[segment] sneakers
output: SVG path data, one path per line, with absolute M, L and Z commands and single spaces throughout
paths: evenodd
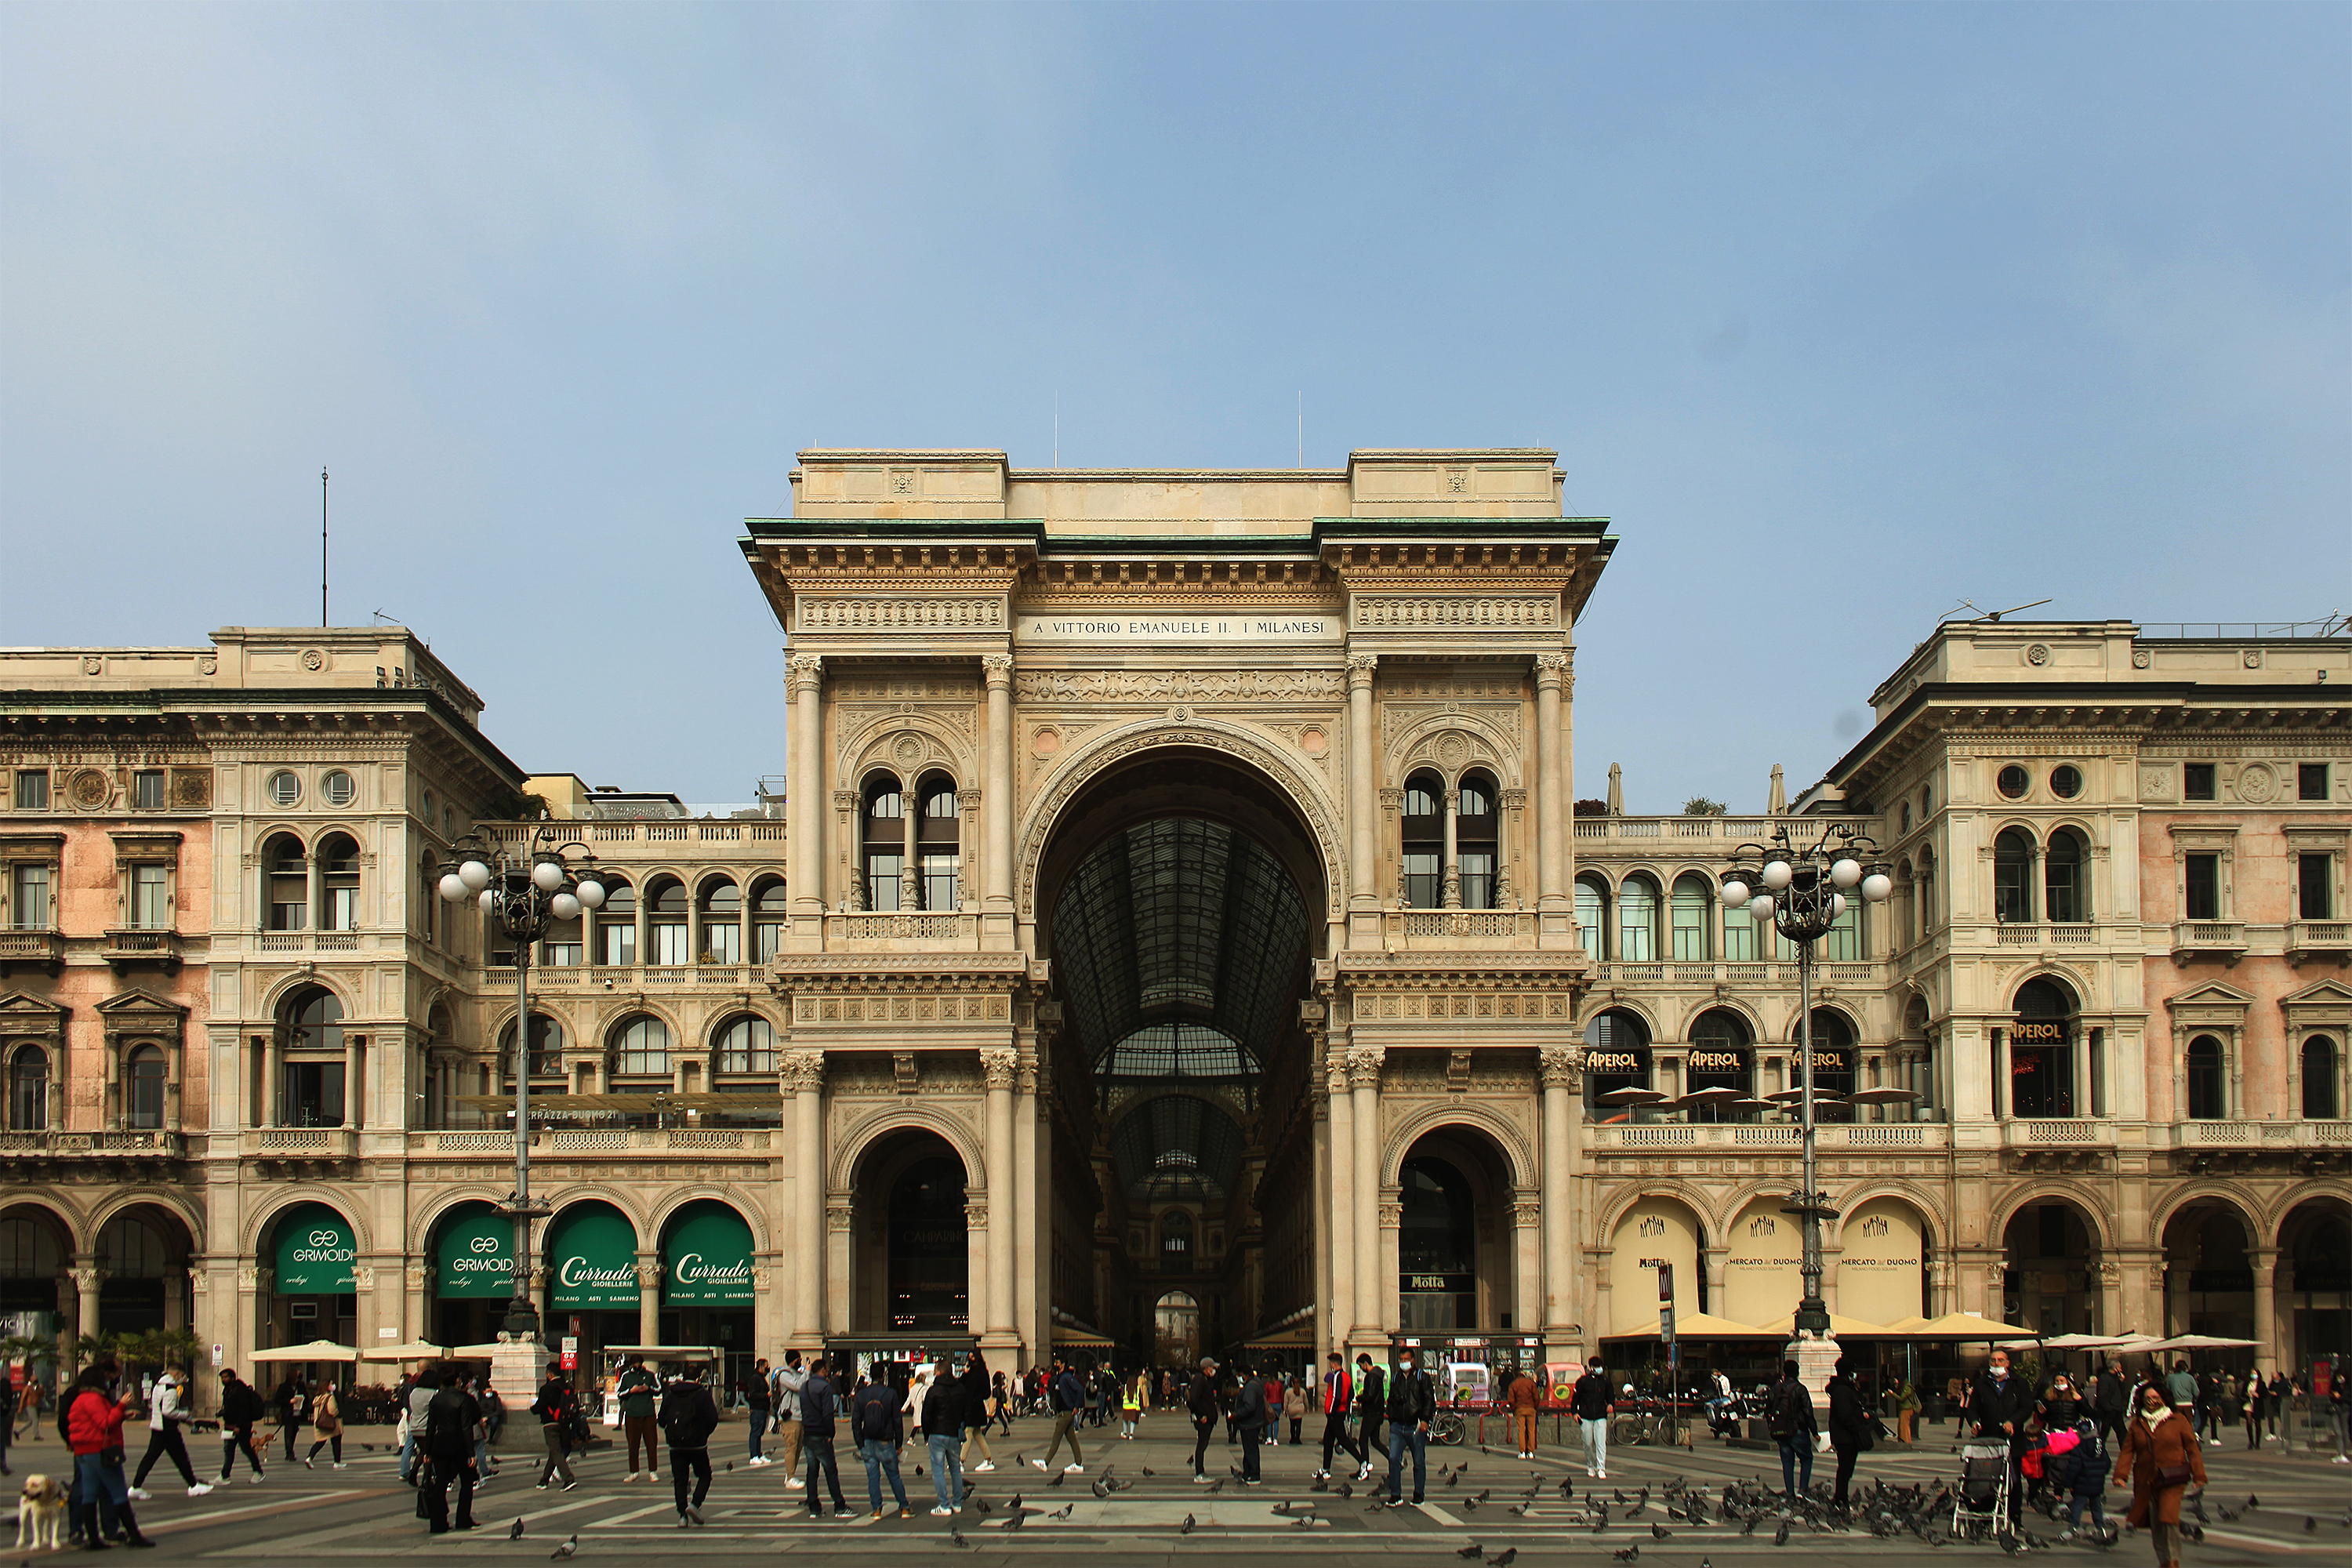
M 249 1478 L 251 1484 L 260 1485 L 266 1477 L 264 1472 L 256 1472 Z
M 751 1467 L 762 1467 L 770 1465 L 774 1461 L 765 1457 L 755 1455 L 749 1459 L 748 1464 Z
M 1084 1467 L 1080 1464 L 1074 1462 L 1064 1467 L 1063 1474 L 1077 1474 L 1084 1473 Z
M 872 1521 L 878 1522 L 884 1518 L 884 1510 L 876 1508 L 871 1513 L 870 1518 Z
M 348 1464 L 344 1461 L 337 1460 L 332 1462 L 332 1468 L 336 1470 L 341 1470 L 348 1468 Z
M 648 1477 L 651 1481 L 657 1483 L 661 1479 L 660 1473 L 656 1468 L 648 1470 Z
M 562 1488 L 562 1491 L 568 1492 L 576 1489 L 580 1484 L 579 1480 L 575 1478 L 564 1481 Z
M 686 1514 L 695 1525 L 699 1526 L 705 1524 L 706 1521 L 702 1511 L 697 1504 L 689 1503 L 686 1510 Z
M 1328 1469 L 1318 1468 L 1311 1473 L 1310 1479 L 1320 1480 L 1328 1479 L 1329 1473 Z
M 127 1496 L 134 1500 L 143 1501 L 151 1500 L 151 1494 L 143 1489 L 137 1487 L 127 1488 Z
M 1364 1480 L 1370 1479 L 1372 1469 L 1371 1466 L 1368 1461 L 1360 1464 L 1355 1479 L 1359 1480 Z
M 1194 1485 L 1208 1485 L 1211 1479 L 1205 1474 L 1196 1473 L 1192 1479 Z
M 806 1485 L 805 1480 L 797 1477 L 788 1478 L 785 1485 L 788 1489 L 803 1489 Z
M 683 1512 L 679 1512 L 677 1517 L 677 1529 L 687 1530 L 690 1528 L 690 1521 L 687 1514 Z
M 1046 1468 L 1046 1463 L 1043 1458 L 1030 1460 L 1031 1465 L 1042 1471 Z
M 992 1460 L 984 1460 L 973 1468 L 976 1473 L 992 1471 L 997 1468 Z
M 638 1472 L 633 1470 L 621 1478 L 621 1484 L 630 1484 L 638 1481 L 640 1477 Z
M 898 1511 L 897 1517 L 900 1519 L 912 1519 L 914 1515 L 910 1508 L 901 1506 Z
M 199 1482 L 187 1489 L 187 1496 L 194 1497 L 205 1495 L 214 1489 L 211 1484 Z
M 944 1505 L 936 1506 L 929 1511 L 932 1517 L 953 1517 L 958 1510 Z

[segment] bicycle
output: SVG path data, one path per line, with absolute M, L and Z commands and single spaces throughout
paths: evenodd
M 1433 1417 L 1430 1426 L 1429 1438 L 1433 1443 L 1449 1446 L 1458 1446 L 1466 1439 L 1466 1425 L 1461 1414 L 1449 1410 L 1440 1410 Z

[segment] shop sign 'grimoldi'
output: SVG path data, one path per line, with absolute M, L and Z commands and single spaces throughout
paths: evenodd
M 1344 639 L 1344 618 L 1334 616 L 1275 616 L 1179 610 L 1148 612 L 1097 612 L 1081 615 L 1023 615 L 1016 617 L 1015 639 L 1026 643 L 1113 644 L 1340 644 Z

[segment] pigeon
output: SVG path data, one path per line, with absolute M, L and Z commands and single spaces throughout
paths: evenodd
M 1351 1482 L 1343 1480 L 1339 1488 L 1339 1495 L 1342 1499 L 1351 1499 L 1353 1495 L 1353 1487 Z
M 1570 1500 L 1574 1496 L 1572 1479 L 1563 1476 L 1559 1485 L 1559 1495 L 1563 1500 Z
M 1449 1477 L 1444 1480 L 1444 1484 L 1449 1488 L 1457 1484 L 1459 1479 L 1458 1476 Z
M 1208 1490 L 1209 1495 L 1216 1495 L 1220 1493 L 1225 1483 L 1225 1479 L 1221 1478 L 1210 1484 Z
M 998 1528 L 1002 1530 L 1015 1530 L 1023 1528 L 1026 1516 L 1024 1512 L 1016 1511 Z
M 1486 1561 L 1489 1568 L 1508 1568 L 1516 1560 L 1517 1553 L 1516 1547 L 1510 1547 Z
M 2318 1527 L 2316 1518 L 2313 1516 L 2306 1516 L 2304 1526 L 2305 1533 L 2315 1534 Z
M 576 1555 L 578 1548 L 577 1536 L 574 1534 L 567 1538 L 551 1555 L 550 1561 L 568 1561 Z
M 1046 1484 L 1049 1489 L 1061 1487 L 1065 1479 L 1065 1474 L 1061 1472 L 1056 1472 Z
M 2017 1555 L 2021 1549 L 2021 1544 L 2017 1536 L 2010 1531 L 2002 1531 L 1997 1534 L 1996 1541 L 2005 1554 Z
M 733 1461 L 730 1460 L 724 1462 L 724 1469 L 728 1472 L 731 1472 L 734 1467 Z
M 1612 1489 L 1613 1500 L 1620 1504 L 1625 1503 L 1629 1500 L 1622 1489 Z
M 2253 1511 L 2260 1507 L 2258 1496 L 2250 1493 L 2243 1506 L 2244 1511 Z
M 1470 1468 L 1466 1461 L 1456 1468 L 1455 1475 L 1465 1475 Z M 1487 1451 L 1482 1445 L 1481 1452 L 1484 1453 Z
M 1330 1485 L 1327 1479 L 1312 1479 L 1307 1489 L 1311 1492 L 1328 1492 Z
M 1022 1510 L 1022 1495 L 1016 1492 L 1011 1499 L 1007 1506 L 1017 1513 Z
M 1491 1488 L 1484 1489 L 1471 1500 L 1483 1505 L 1488 1500 L 1491 1494 Z
M 950 1531 L 952 1543 L 959 1548 L 969 1548 L 971 1544 L 952 1523 L 950 1528 Z
M 1480 1543 L 1471 1542 L 1457 1550 L 1456 1556 L 1462 1559 L 1466 1560 L 1482 1557 L 1485 1550 Z
M 926 1475 L 923 1467 L 919 1462 L 914 1466 L 914 1474 L 919 1478 Z M 730 1460 L 728 1468 L 731 1470 L 732 1465 Z
M 1075 1507 L 1074 1503 L 1065 1505 L 1062 1509 L 1052 1513 L 1048 1517 L 1057 1520 L 1067 1520 L 1071 1515 Z
M 1491 1451 L 1483 1442 L 1479 1446 L 1479 1450 L 1482 1455 L 1488 1455 Z M 1463 1468 L 1466 1469 L 1466 1464 Z
M 1144 1467 L 1141 1470 L 1141 1475 L 1148 1478 L 1156 1476 L 1156 1472 L 1148 1467 Z
M 519 1540 L 523 1537 L 525 1529 L 523 1520 L 519 1517 L 512 1522 L 509 1535 L 509 1540 Z
M 1097 1499 L 1105 1499 L 1111 1493 L 1106 1479 L 1097 1479 L 1090 1484 L 1090 1490 Z
M 1638 1559 L 1640 1548 L 1637 1545 L 1612 1552 L 1613 1560 L 1625 1563 L 1632 1563 Z
M 1016 1453 L 1013 1463 L 1017 1466 L 1024 1465 L 1027 1463 L 1024 1454 Z
M 1480 1505 L 1478 1500 L 1475 1497 L 1463 1500 L 1461 1504 L 1464 1513 L 1474 1513 Z
M 1649 1528 L 1654 1540 L 1664 1541 L 1671 1539 L 1673 1532 L 1669 1531 L 1661 1523 L 1653 1522 Z
M 1180 1536 L 1189 1536 L 1196 1527 L 1195 1516 L 1188 1512 L 1181 1522 L 1180 1529 Z
M 985 1517 L 992 1511 L 992 1505 L 983 1500 L 974 1497 L 971 1500 L 972 1506 L 982 1517 Z
M 1774 1534 L 1773 1542 L 1774 1546 L 1779 1547 L 1786 1545 L 1790 1534 L 1790 1525 L 1789 1521 L 1783 1520 L 1779 1524 Z

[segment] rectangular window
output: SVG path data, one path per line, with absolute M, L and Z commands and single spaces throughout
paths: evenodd
M 2333 856 L 2324 853 L 2302 853 L 2297 858 L 2298 885 L 2298 918 L 2304 921 L 2325 921 L 2333 919 L 2332 907 Z
M 321 929 L 338 931 L 354 931 L 358 929 L 357 911 L 358 888 L 331 885 L 325 889 L 326 901 L 326 917 Z
M 704 925 L 702 934 L 702 956 L 707 962 L 723 964 L 734 964 L 740 962 L 740 939 L 741 931 L 740 925 L 730 922 L 712 922 Z
M 651 951 L 650 963 L 656 965 L 683 965 L 690 962 L 688 939 L 688 928 L 684 921 L 667 921 L 655 923 L 650 927 Z
M 1849 902 L 1846 909 L 1819 942 L 1816 956 L 1823 961 L 1853 963 L 1864 960 L 1860 901 L 1855 900 Z
M 1442 858 L 1437 852 L 1409 851 L 1402 854 L 1402 860 L 1404 900 L 1409 908 L 1428 909 L 1438 907 L 1441 900 Z
M 2216 765 L 2210 763 L 2189 763 L 2183 765 L 2183 799 L 2192 801 L 2211 801 L 2216 799 Z
M 15 776 L 15 805 L 18 811 L 47 811 L 49 805 L 49 778 L 47 770 L 19 770 Z
M 2184 918 L 2190 921 L 2216 921 L 2220 920 L 2219 855 L 2210 854 L 2189 854 L 2185 858 L 2184 879 L 2185 884 Z
M 755 924 L 753 930 L 754 961 L 763 964 L 772 962 L 780 951 L 782 928 L 782 922 L 763 921 Z
M 343 1125 L 343 1089 L 344 1063 L 338 1061 L 297 1061 L 286 1063 L 281 1109 L 283 1124 L 294 1127 L 325 1127 Z
M 1744 907 L 1727 910 L 1724 916 L 1724 958 L 1727 963 L 1752 963 L 1758 961 L 1758 923 Z
M 550 967 L 576 967 L 582 965 L 583 955 L 583 945 L 579 941 L 551 942 L 545 943 L 544 965 Z
M 1706 962 L 1710 956 L 1707 949 L 1707 926 L 1712 913 L 1713 900 L 1703 902 L 1678 895 L 1672 901 L 1672 940 L 1674 959 L 1681 963 Z
M 2298 770 L 2298 797 L 2304 801 L 2326 801 L 2329 797 L 2328 763 L 2299 763 Z
M 1464 909 L 1486 910 L 1495 908 L 1495 856 L 1488 851 L 1463 851 L 1458 856 L 1461 900 Z
M 2020 1117 L 2069 1118 L 2073 1116 L 2073 1053 L 2070 1046 L 2044 1047 L 2013 1046 L 2011 1051 L 2011 1114 Z
M 900 910 L 904 858 L 902 853 L 874 851 L 866 855 L 866 908 L 873 912 L 895 912 Z
M 1620 944 L 1619 960 L 1625 962 L 1648 963 L 1657 959 L 1654 916 L 1633 899 L 1621 899 Z
M 601 964 L 612 967 L 632 967 L 636 963 L 636 935 L 634 922 L 609 922 L 599 921 L 598 927 L 602 947 Z
M 132 803 L 135 808 L 144 810 L 163 809 L 166 803 L 165 774 L 163 770 L 135 770 L 132 775 Z
M 924 853 L 919 858 L 922 886 L 922 905 L 925 910 L 952 912 L 960 904 L 960 855 L 953 853 Z
M 131 908 L 131 922 L 133 927 L 142 929 L 168 929 L 174 923 L 169 883 L 169 868 L 159 864 L 142 864 L 133 866 Z
M 11 878 L 11 924 L 16 930 L 51 930 L 50 905 L 51 873 L 47 865 L 19 865 L 14 868 Z

